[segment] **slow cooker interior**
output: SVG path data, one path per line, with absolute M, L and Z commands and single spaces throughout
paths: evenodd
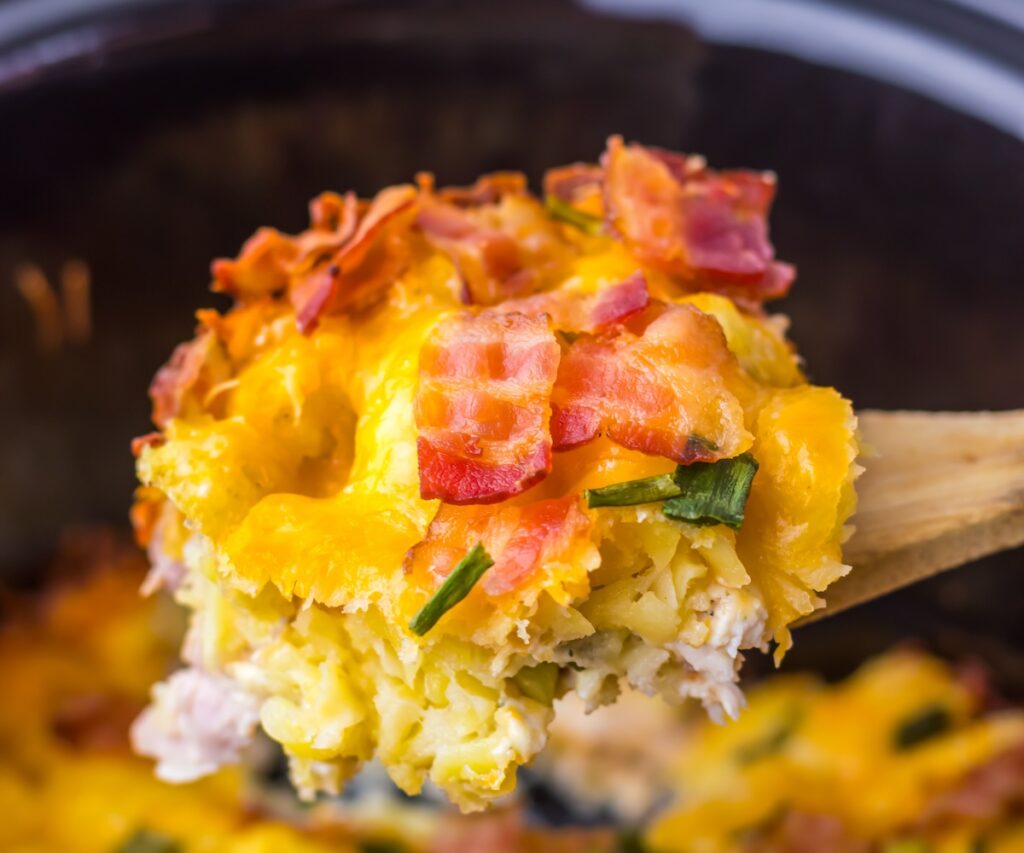
M 782 180 L 772 226 L 779 253 L 801 271 L 793 295 L 782 304 L 814 380 L 838 386 L 861 407 L 959 409 L 1024 406 L 1018 372 L 1024 358 L 1020 272 L 1024 267 L 1024 145 L 979 122 L 887 84 L 764 52 L 709 46 L 677 26 L 613 21 L 568 5 L 535 5 L 506 27 L 466 10 L 414 23 L 393 9 L 345 27 L 340 16 L 266 17 L 163 40 L 0 98 L 0 393 L 0 567 L 9 576 L 31 577 L 66 524 L 93 520 L 123 522 L 133 486 L 129 439 L 147 430 L 146 386 L 154 370 L 190 331 L 194 307 L 220 302 L 206 291 L 210 258 L 233 253 L 258 224 L 299 229 L 308 199 L 323 188 L 371 190 L 430 168 L 441 182 L 463 182 L 488 169 L 523 168 L 535 183 L 548 165 L 595 157 L 609 133 L 707 155 L 712 164 L 775 169 Z M 1018 553 L 1003 555 L 806 629 L 786 665 L 841 673 L 898 638 L 917 636 L 950 652 L 977 651 L 999 670 L 1004 688 L 1024 694 Z M 28 310 L 10 283 L 14 266 L 30 259 L 52 274 L 70 257 L 83 257 L 93 272 L 95 325 L 92 342 L 50 356 L 36 352 Z

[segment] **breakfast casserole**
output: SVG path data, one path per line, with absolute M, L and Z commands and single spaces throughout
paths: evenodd
M 538 199 L 519 173 L 491 173 L 468 187 L 439 189 L 427 173 L 366 200 L 326 191 L 310 203 L 310 228 L 295 236 L 260 228 L 235 259 L 213 263 L 213 289 L 234 300 L 229 311 L 199 310 L 196 337 L 179 347 L 151 384 L 155 432 L 134 442 L 140 482 L 133 517 L 152 564 L 147 588 L 169 587 L 192 615 L 180 670 L 158 686 L 133 732 L 136 749 L 156 759 L 161 779 L 186 781 L 238 760 L 258 728 L 283 746 L 300 793 L 337 792 L 365 761 L 378 758 L 399 788 L 411 794 L 432 782 L 463 810 L 478 810 L 514 788 L 517 770 L 543 748 L 555 698 L 572 691 L 591 709 L 615 699 L 620 683 L 676 702 L 695 697 L 715 720 L 736 715 L 744 701 L 737 682 L 744 650 L 790 647 L 790 624 L 824 604 L 819 593 L 848 571 L 840 552 L 855 505 L 856 423 L 851 405 L 835 389 L 808 384 L 781 317 L 767 313 L 763 304 L 788 292 L 796 271 L 775 258 L 766 223 L 776 183 L 771 173 L 713 170 L 701 159 L 610 138 L 599 164 L 575 164 L 548 172 Z

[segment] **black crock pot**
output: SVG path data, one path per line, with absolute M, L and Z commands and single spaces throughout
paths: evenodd
M 521 167 L 535 180 L 548 165 L 596 157 L 609 133 L 706 155 L 714 165 L 774 168 L 782 181 L 772 227 L 779 254 L 800 268 L 794 293 L 782 304 L 815 381 L 840 387 L 859 407 L 965 409 L 1024 407 L 1024 9 L 1013 0 L 868 0 L 858 3 L 814 3 L 797 0 L 590 0 L 586 2 L 223 2 L 7 0 L 0 10 L 0 567 L 7 578 L 35 577 L 67 524 L 95 521 L 123 524 L 133 485 L 129 439 L 148 430 L 146 388 L 153 371 L 191 330 L 193 308 L 218 301 L 206 291 L 210 258 L 233 253 L 256 225 L 301 228 L 307 199 L 324 188 L 371 190 L 430 168 L 442 182 L 463 182 L 486 170 Z M 1021 552 L 1003 554 L 805 629 L 786 665 L 840 674 L 895 641 L 915 636 L 945 652 L 979 654 L 995 668 L 1005 690 L 1024 695 Z M 37 351 L 29 311 L 11 282 L 16 266 L 33 261 L 52 277 L 72 257 L 87 261 L 95 283 L 93 339 L 49 354 Z

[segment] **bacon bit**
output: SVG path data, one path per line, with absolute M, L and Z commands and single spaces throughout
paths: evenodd
M 514 300 L 509 300 L 492 310 L 504 313 L 516 312 L 532 316 L 549 315 L 556 330 L 574 333 L 596 333 L 623 322 L 645 309 L 649 303 L 649 294 L 646 279 L 642 272 L 638 271 L 623 281 L 590 296 L 584 296 L 564 291 L 554 291 Z
M 586 163 L 576 163 L 549 170 L 544 175 L 544 193 L 574 206 L 600 193 L 603 171 L 600 166 Z
M 479 583 L 488 595 L 498 595 L 511 591 L 526 581 L 535 571 L 546 563 L 571 561 L 576 548 L 589 542 L 590 518 L 582 508 L 578 496 L 571 495 L 563 498 L 542 500 L 520 506 L 486 507 L 460 507 L 442 504 L 430 525 L 424 540 L 412 548 L 406 558 L 406 571 L 426 569 L 440 581 L 444 579 L 472 546 L 479 541 L 496 562 Z
M 530 290 L 533 280 L 532 273 L 524 267 L 518 244 L 513 237 L 481 221 L 476 211 L 440 201 L 430 201 L 422 204 L 416 219 L 416 225 L 431 245 L 448 256 L 456 267 L 465 285 L 464 301 L 468 304 L 493 305 Z
M 703 161 L 635 145 L 624 145 L 620 136 L 611 138 L 602 161 L 605 167 L 604 196 L 608 224 L 643 262 L 689 282 L 694 287 L 719 291 L 746 300 L 760 301 L 784 295 L 796 275 L 792 267 L 775 261 L 766 219 L 775 191 L 775 178 L 772 174 L 738 171 L 714 172 L 703 167 Z
M 130 520 L 133 530 L 136 543 L 141 547 L 145 548 L 151 540 L 164 503 L 164 496 L 158 489 L 151 487 L 139 487 L 135 492 L 135 499 L 130 511 Z M 159 433 L 151 433 L 132 440 L 132 454 L 137 457 L 143 447 L 151 441 L 157 446 L 156 438 L 162 438 Z
M 471 187 L 451 187 L 442 189 L 436 194 L 439 201 L 461 207 L 473 207 L 496 204 L 506 195 L 524 195 L 527 190 L 526 176 L 521 173 L 508 171 L 509 172 L 498 172 L 481 176 Z M 431 191 L 433 185 L 431 176 Z
M 201 408 L 203 399 L 209 390 L 228 379 L 229 367 L 216 334 L 211 329 L 201 329 L 193 340 L 179 345 L 174 351 L 169 361 L 158 370 L 149 388 L 149 393 L 153 403 L 152 420 L 161 429 L 171 419 L 182 413 L 190 396 L 195 399 L 197 408 Z
M 1024 805 L 1024 744 L 1010 748 L 970 773 L 953 788 L 934 797 L 920 821 L 920 826 L 937 828 L 966 821 L 984 822 L 996 820 L 1012 809 Z
M 134 457 L 138 457 L 144 448 L 149 447 L 159 447 L 166 443 L 166 439 L 161 432 L 151 432 L 144 435 L 133 438 L 131 442 L 131 451 Z
M 444 320 L 436 327 L 420 353 L 420 381 L 415 404 L 421 496 L 426 499 L 438 498 L 452 504 L 495 503 L 524 491 L 545 477 L 551 466 L 551 439 L 548 430 L 549 402 L 561 352 L 547 318 L 532 318 L 519 314 L 466 314 Z
M 357 196 L 351 191 L 342 196 L 332 192 L 323 192 L 309 203 L 309 212 L 312 228 L 319 232 L 327 232 L 339 246 L 351 238 L 357 226 L 359 213 Z
M 296 283 L 289 296 L 296 311 L 296 322 L 302 332 L 307 333 L 313 330 L 324 313 L 335 310 L 361 310 L 376 302 L 407 262 L 404 242 L 395 232 L 404 219 L 403 215 L 412 211 L 417 200 L 417 190 L 409 184 L 384 189 L 375 198 L 350 237 L 343 241 L 326 266 L 315 269 L 302 281 Z M 343 219 L 339 227 L 347 224 Z
M 569 449 L 589 442 L 601 433 L 622 446 L 671 459 L 681 464 L 732 457 L 750 445 L 741 405 L 726 383 L 737 368 L 717 322 L 690 305 L 651 306 L 661 313 L 639 334 L 625 327 L 610 337 L 584 337 L 573 342 L 563 356 L 553 394 L 551 429 L 555 450 Z
M 212 290 L 225 293 L 239 299 L 248 299 L 284 290 L 287 286 L 289 268 L 298 256 L 299 250 L 293 239 L 272 228 L 260 228 L 243 246 L 241 251 L 236 259 L 215 259 L 210 267 L 213 278 Z

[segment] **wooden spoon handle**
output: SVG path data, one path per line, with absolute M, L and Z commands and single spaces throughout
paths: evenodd
M 853 570 L 824 593 L 827 605 L 804 621 L 813 621 L 981 557 L 1024 544 L 1024 410 L 1000 412 L 933 413 L 864 411 L 859 413 L 865 471 L 858 481 L 859 505 L 853 521 L 857 529 L 843 551 Z

